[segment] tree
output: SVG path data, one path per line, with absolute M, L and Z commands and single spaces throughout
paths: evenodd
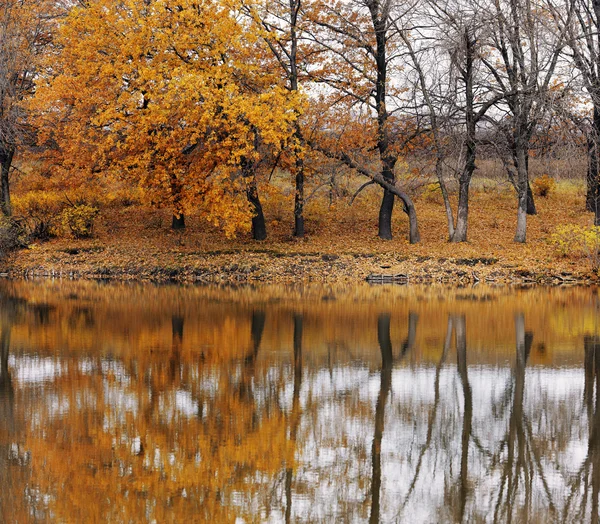
M 486 30 L 486 23 L 479 6 L 473 3 L 464 4 L 460 1 L 449 0 L 441 3 L 430 2 L 429 5 L 437 30 L 434 36 L 438 43 L 449 51 L 447 66 L 450 72 L 449 92 L 445 97 L 454 104 L 452 119 L 457 129 L 462 129 L 463 138 L 460 156 L 462 161 L 458 168 L 458 180 L 459 188 L 456 224 L 451 242 L 463 242 L 467 241 L 470 184 L 476 167 L 478 139 L 477 132 L 488 110 L 501 99 L 502 95 L 492 95 L 484 86 L 485 73 L 482 69 L 481 57 L 482 45 L 482 37 Z
M 600 225 L 600 167 L 598 161 L 598 151 L 600 151 L 600 59 L 600 3 L 596 0 L 565 0 L 563 4 L 552 0 L 548 0 L 548 7 L 556 26 L 557 31 L 564 34 L 568 50 L 565 54 L 571 63 L 580 73 L 583 86 L 588 95 L 592 113 L 591 124 L 588 146 L 589 166 L 587 178 L 587 185 L 586 208 L 594 213 L 594 225 Z
M 546 13 L 542 13 L 528 0 L 494 0 L 488 19 L 490 23 L 482 60 L 491 75 L 491 90 L 502 98 L 498 108 L 501 113 L 501 128 L 506 136 L 515 170 L 518 199 L 517 223 L 515 237 L 515 242 L 526 242 L 528 199 L 532 199 L 529 181 L 529 155 L 531 141 L 537 126 L 548 110 L 554 94 L 560 96 L 560 92 L 552 83 L 563 43 L 563 33 L 556 34 L 547 27 L 549 20 Z
M 304 26 L 306 22 L 305 5 L 307 1 L 297 0 L 264 0 L 247 6 L 250 15 L 257 25 L 257 29 L 265 41 L 278 68 L 277 74 L 283 79 L 286 88 L 293 93 L 300 91 L 300 84 L 308 69 L 307 56 L 311 51 L 308 45 L 302 45 Z M 287 153 L 291 157 L 288 166 L 295 178 L 294 219 L 294 226 L 293 235 L 300 238 L 304 237 L 305 231 L 304 218 L 305 186 L 305 168 L 303 154 L 305 143 L 298 118 L 295 123 L 293 140 Z
M 343 3 L 332 1 L 324 2 L 321 9 L 314 14 L 312 38 L 323 50 L 326 56 L 318 68 L 311 72 L 313 81 L 327 85 L 332 91 L 328 101 L 335 123 L 322 124 L 325 133 L 310 143 L 329 156 L 335 158 L 381 186 L 384 190 L 379 213 L 378 229 L 380 238 L 388 240 L 392 238 L 391 221 L 395 196 L 400 198 L 409 217 L 409 238 L 411 243 L 420 242 L 416 211 L 410 196 L 396 187 L 395 169 L 402 147 L 396 141 L 407 142 L 404 137 L 393 136 L 392 129 L 393 115 L 400 107 L 389 108 L 397 101 L 402 88 L 393 84 L 390 80 L 399 65 L 399 27 L 402 19 L 410 9 L 411 5 L 401 5 L 393 0 L 354 0 Z M 372 163 L 378 165 L 376 174 L 369 168 Z
M 44 0 L 10 0 L 0 5 L 0 211 L 9 217 L 12 213 L 10 194 L 10 172 L 17 149 L 31 139 L 31 130 L 23 101 L 33 90 L 38 61 L 50 39 L 49 33 L 53 18 L 61 3 L 50 4 Z
M 39 88 L 34 102 L 43 130 L 40 142 L 53 146 L 54 155 L 61 160 L 61 166 L 55 165 L 55 170 L 66 170 L 72 177 L 76 172 L 84 180 L 102 175 L 125 179 L 142 187 L 149 202 L 172 208 L 176 216 L 199 208 L 207 220 L 222 228 L 230 236 L 249 226 L 250 219 L 258 213 L 255 173 L 261 155 L 276 154 L 291 141 L 302 105 L 301 96 L 281 87 L 272 75 L 262 70 L 261 57 L 254 49 L 261 41 L 239 17 L 240 1 L 158 2 L 127 0 L 117 5 L 107 0 L 98 0 L 72 9 L 61 28 L 55 54 L 48 59 L 43 85 Z

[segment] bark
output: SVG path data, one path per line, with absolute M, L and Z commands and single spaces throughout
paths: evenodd
M 527 214 L 528 188 L 528 175 L 526 165 L 526 157 L 527 153 L 522 147 L 518 147 L 517 152 L 517 163 L 518 171 L 517 176 L 518 198 L 517 223 L 516 233 L 514 238 L 515 242 L 526 243 Z
M 10 188 L 9 175 L 14 153 L 13 147 L 6 150 L 3 150 L 0 156 L 0 211 L 6 216 L 11 216 L 12 212 L 10 194 Z
M 405 212 L 409 218 L 409 240 L 411 244 L 420 242 L 420 236 L 416 211 L 414 204 L 408 194 L 402 191 L 385 179 L 381 174 L 372 172 L 368 169 L 359 165 L 347 154 L 343 152 L 336 153 L 319 146 L 316 142 L 309 142 L 310 147 L 322 153 L 327 157 L 340 161 L 350 168 L 356 171 L 360 174 L 370 179 L 400 199 L 403 203 Z
M 587 181 L 586 210 L 594 212 L 594 225 L 600 225 L 600 174 L 599 170 L 600 134 L 600 106 L 595 106 L 593 116 L 593 127 L 592 136 L 588 141 L 588 166 Z
M 467 242 L 468 220 L 469 197 L 470 177 L 461 178 L 459 181 L 459 192 L 457 216 L 456 227 L 451 241 L 456 243 L 461 242 Z
M 476 150 L 476 142 L 475 138 L 477 121 L 477 116 L 475 110 L 475 102 L 473 73 L 475 54 L 475 41 L 466 29 L 464 34 L 465 56 L 465 67 L 461 71 L 462 79 L 465 85 L 465 100 L 466 104 L 465 113 L 466 134 L 465 141 L 466 153 L 465 164 L 459 180 L 459 198 L 457 214 L 457 219 L 455 231 L 451 241 L 456 243 L 467 242 L 469 196 L 469 189 L 471 180 L 475 170 Z
M 393 193 L 386 189 L 384 189 L 384 193 L 380 207 L 378 225 L 378 237 L 385 240 L 392 240 L 392 235 L 391 222 L 395 198 Z M 388 182 L 393 184 L 393 177 L 387 176 L 384 171 L 384 177 Z
M 185 218 L 183 213 L 178 213 L 180 214 L 173 214 L 172 221 L 172 229 L 176 230 L 180 230 L 185 229 Z
M 253 214 L 252 221 L 252 238 L 255 240 L 265 240 L 267 236 L 265 219 L 258 192 L 256 181 L 253 175 L 252 176 L 251 181 L 247 189 L 247 197 L 252 207 Z
M 588 166 L 586 180 L 587 184 L 586 199 L 586 210 L 588 211 L 595 212 L 598 202 L 597 196 L 598 194 L 598 163 L 597 144 L 593 137 L 588 137 Z
M 295 136 L 297 143 L 295 150 L 296 157 L 295 168 L 296 172 L 295 181 L 294 225 L 293 237 L 301 238 L 305 236 L 304 217 L 304 166 L 303 161 L 299 156 L 302 139 L 300 128 L 298 123 L 295 124 Z M 289 67 L 290 89 L 292 92 L 298 91 L 298 67 L 297 63 L 298 43 L 297 26 L 299 13 L 301 5 L 301 0 L 289 0 L 290 18 L 290 44 Z
M 530 215 L 537 215 L 537 210 L 536 208 L 534 196 L 529 182 L 528 180 L 527 187 L 527 214 Z
M 303 212 L 304 208 L 304 174 L 303 163 L 301 159 L 296 160 L 296 174 L 295 181 L 296 187 L 295 192 L 294 215 L 294 229 L 293 236 L 299 238 L 303 238 L 305 234 L 304 216 Z

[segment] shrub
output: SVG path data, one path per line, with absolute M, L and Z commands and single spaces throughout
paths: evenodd
M 23 229 L 21 225 L 17 220 L 8 217 L 0 216 L 0 258 L 4 257 L 11 251 L 19 247 L 22 247 L 25 243 L 24 237 L 25 237 Z
M 99 212 L 97 208 L 95 207 L 84 204 L 80 204 L 65 208 L 61 214 L 61 222 L 64 232 L 71 235 L 76 238 L 87 238 L 92 236 L 94 221 Z
M 21 196 L 13 197 L 13 210 L 16 216 L 23 217 L 25 228 L 31 239 L 46 240 L 55 234 L 58 220 L 64 205 L 59 195 L 53 192 L 39 191 L 31 191 Z
M 556 184 L 555 180 L 547 174 L 543 174 L 543 175 L 534 179 L 532 183 L 533 189 L 534 194 L 540 197 L 546 197 L 555 190 Z
M 438 203 L 442 202 L 442 194 L 440 184 L 436 182 L 437 183 L 430 183 L 425 186 L 423 190 L 422 196 L 425 201 L 430 202 Z
M 563 225 L 557 227 L 555 231 L 550 238 L 550 242 L 561 256 L 583 256 L 589 261 L 592 271 L 597 273 L 600 269 L 600 226 L 585 227 L 576 225 Z

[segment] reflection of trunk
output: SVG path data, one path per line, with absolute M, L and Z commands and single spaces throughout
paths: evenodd
M 178 375 L 180 364 L 180 359 L 183 335 L 184 318 L 180 316 L 174 315 L 172 317 L 172 345 L 170 361 L 170 370 L 171 380 L 174 381 Z
M 516 507 L 519 490 L 519 482 L 522 476 L 526 503 L 531 499 L 531 480 L 534 474 L 534 461 L 538 468 L 538 474 L 546 488 L 547 486 L 541 464 L 532 443 L 531 427 L 526 431 L 524 409 L 525 373 L 526 365 L 533 341 L 533 334 L 525 331 L 525 322 L 523 312 L 515 315 L 516 359 L 511 379 L 512 383 L 512 403 L 510 415 L 508 433 L 505 440 L 507 448 L 507 456 L 500 484 L 500 490 L 496 508 L 495 521 L 499 516 L 503 499 L 505 503 L 505 518 L 510 520 Z M 549 501 L 550 510 L 554 510 L 553 503 Z
M 294 379 L 291 416 L 289 434 L 290 441 L 295 444 L 296 440 L 300 417 L 300 394 L 302 378 L 302 345 L 303 315 L 294 315 Z M 293 467 L 289 466 L 286 469 L 285 489 L 286 495 L 286 503 L 285 520 L 286 524 L 290 522 L 291 518 Z
M 460 517 L 457 521 L 462 522 L 464 517 L 468 492 L 468 461 L 469 443 L 471 438 L 473 411 L 472 393 L 468 378 L 466 347 L 466 322 L 464 316 L 459 316 L 454 319 L 455 325 L 457 360 L 457 366 L 463 391 L 464 401 L 464 407 L 463 426 L 461 440 L 460 493 Z
M 251 327 L 252 353 L 246 357 L 246 363 L 253 363 L 257 356 L 263 333 L 266 319 L 265 312 L 261 310 L 252 310 Z
M 418 319 L 418 314 L 409 311 L 409 319 L 408 332 L 407 337 L 404 342 L 402 346 L 401 353 L 402 358 L 407 352 L 413 348 L 415 343 L 416 337 L 416 331 Z
M 253 310 L 252 314 L 250 331 L 252 343 L 252 347 L 250 352 L 244 360 L 244 366 L 237 389 L 241 399 L 250 402 L 252 401 L 252 380 L 254 373 L 254 368 L 263 334 L 265 322 L 265 315 L 264 311 Z
M 390 314 L 381 314 L 378 319 L 378 337 L 382 359 L 382 366 L 380 376 L 380 389 L 376 404 L 375 421 L 375 428 L 372 446 L 372 473 L 371 496 L 371 506 L 370 523 L 378 523 L 380 511 L 381 471 L 381 447 L 384 429 L 385 411 L 388 396 L 391 388 L 392 368 L 393 356 L 390 335 Z
M 10 345 L 10 326 L 2 325 L 0 330 L 0 426 L 4 431 L 5 435 L 0 443 L 0 482 L 6 493 L 10 493 L 12 481 L 12 467 L 9 462 L 9 447 L 11 443 L 10 436 L 15 432 L 14 421 L 14 393 L 8 368 L 8 361 Z M 9 514 L 12 504 L 10 496 L 6 495 L 0 497 L 0 519 Z
M 600 342 L 596 338 L 593 344 L 594 348 L 594 352 L 596 388 L 595 409 L 591 426 L 591 432 L 588 447 L 588 458 L 591 463 L 592 472 L 591 476 L 592 494 L 591 520 L 592 524 L 596 524 L 599 522 L 598 507 L 600 487 L 600 393 Z
M 445 363 L 446 357 L 451 345 L 453 326 L 452 317 L 449 316 L 447 326 L 446 336 L 441 357 L 436 369 L 434 385 L 434 403 L 429 417 L 427 435 L 425 443 L 422 448 L 418 458 L 414 476 L 402 505 L 402 509 L 406 506 L 413 492 L 419 477 L 424 456 L 431 444 L 434 425 L 437 415 L 440 397 L 440 376 L 443 364 Z
M 595 358 L 597 347 L 600 343 L 600 341 L 597 337 L 585 336 L 584 339 L 584 402 L 587 409 L 589 418 L 592 419 L 593 410 L 594 390 L 595 368 Z

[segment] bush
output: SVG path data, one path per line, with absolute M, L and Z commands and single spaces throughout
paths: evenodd
M 597 273 L 600 269 L 600 226 L 585 227 L 576 225 L 565 225 L 558 226 L 550 238 L 550 242 L 561 256 L 583 256 L 589 261 L 592 271 Z
M 19 222 L 9 217 L 0 216 L 0 258 L 4 258 L 9 252 L 23 246 L 25 243 L 23 228 Z
M 100 211 L 95 207 L 84 204 L 80 204 L 65 208 L 61 214 L 61 222 L 64 232 L 71 235 L 76 238 L 89 238 L 93 233 L 94 220 Z
M 56 226 L 64 205 L 59 195 L 52 192 L 42 191 L 32 191 L 20 196 L 12 198 L 13 210 L 16 216 L 23 217 L 26 230 L 31 239 L 46 240 L 56 233 Z
M 543 174 L 543 175 L 534 179 L 532 183 L 533 189 L 534 194 L 540 197 L 546 197 L 555 190 L 556 184 L 555 180 L 547 174 Z
M 437 181 L 436 183 L 430 183 L 425 186 L 422 193 L 422 197 L 426 202 L 440 203 L 443 201 L 442 197 L 442 193 L 440 185 Z

